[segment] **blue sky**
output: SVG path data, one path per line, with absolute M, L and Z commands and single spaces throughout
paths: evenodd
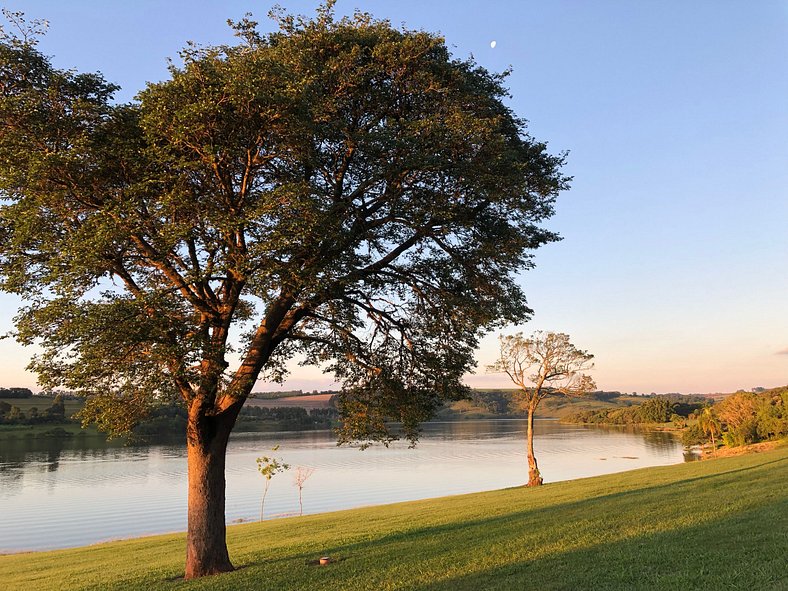
M 577 345 L 597 355 L 596 381 L 604 389 L 645 392 L 708 392 L 788 384 L 788 135 L 788 3 L 781 1 L 614 1 L 430 2 L 340 0 L 336 11 L 341 14 L 360 8 L 400 25 L 442 33 L 458 58 L 472 54 L 482 66 L 498 71 L 513 66 L 509 83 L 514 111 L 530 121 L 530 132 L 556 152 L 570 150 L 567 172 L 575 177 L 570 191 L 561 196 L 551 226 L 565 239 L 536 252 L 537 269 L 524 274 L 521 280 L 535 313 L 533 321 L 509 331 L 556 330 L 570 333 Z M 130 3 L 75 0 L 4 0 L 6 7 L 50 20 L 50 32 L 40 45 L 59 67 L 100 72 L 123 87 L 117 98 L 129 101 L 147 82 L 166 78 L 166 62 L 189 40 L 212 45 L 233 39 L 225 21 L 252 10 L 265 31 L 274 26 L 266 18 L 271 2 L 138 1 Z M 31 352 L 8 340 L 0 341 L 0 385 L 35 385 L 35 377 L 22 372 Z M 287 388 L 322 388 L 330 382 L 317 371 L 297 369 Z M 8 331 L 19 300 L 0 294 L 0 330 Z M 467 382 L 480 386 L 506 386 L 506 380 L 480 371 Z M 484 340 L 478 354 L 481 365 L 492 361 L 497 345 L 493 334 Z M 282 2 L 290 12 L 313 14 L 316 2 Z

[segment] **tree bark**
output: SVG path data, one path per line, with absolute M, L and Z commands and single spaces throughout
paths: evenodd
M 261 506 L 260 521 L 262 522 L 264 519 L 264 507 L 265 501 L 270 484 L 270 479 L 267 478 L 265 482 L 264 491 L 262 497 Z
M 229 417 L 217 416 L 206 416 L 193 408 L 189 412 L 187 432 L 188 482 L 188 522 L 185 578 L 189 579 L 235 570 L 230 560 L 226 544 L 225 505 L 225 462 L 226 448 L 233 421 Z
M 543 480 L 540 474 L 534 452 L 533 440 L 534 430 L 534 419 L 535 407 L 529 405 L 528 414 L 527 439 L 527 453 L 529 472 L 529 478 L 527 486 L 538 486 L 542 484 Z

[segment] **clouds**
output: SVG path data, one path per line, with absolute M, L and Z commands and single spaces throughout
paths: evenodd
M 788 355 L 788 347 L 785 348 L 780 350 L 776 352 L 776 355 Z

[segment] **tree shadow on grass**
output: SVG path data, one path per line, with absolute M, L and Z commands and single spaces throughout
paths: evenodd
M 770 526 L 788 513 L 785 496 L 773 493 L 780 488 L 774 466 L 788 461 L 784 458 L 746 467 L 544 507 L 530 507 L 487 518 L 417 527 L 353 543 L 329 546 L 320 551 L 346 560 L 337 569 L 300 573 L 310 589 L 421 589 L 428 591 L 463 589 L 502 589 L 525 588 L 549 589 L 710 588 L 707 583 L 714 579 L 716 588 L 773 588 L 777 571 L 762 552 L 745 563 L 759 572 L 748 578 L 759 583 L 748 587 L 736 560 L 748 553 L 744 540 L 768 532 Z M 252 560 L 244 564 L 272 575 L 268 589 L 289 588 L 287 574 L 296 564 L 314 556 L 309 553 L 293 553 L 265 563 Z M 763 546 L 780 547 L 779 539 L 769 539 L 751 544 L 759 553 Z M 749 494 L 754 490 L 772 490 L 762 497 Z M 434 583 L 424 583 L 431 578 L 440 579 Z
M 483 590 L 488 591 L 520 589 L 596 591 L 615 590 L 720 590 L 775 591 L 788 589 L 788 503 L 784 499 L 761 505 L 757 510 L 732 514 L 723 518 L 688 527 L 641 536 L 550 555 L 536 560 L 518 560 L 513 556 L 510 563 L 468 574 L 454 576 L 432 583 L 407 586 L 414 591 L 444 591 Z
M 773 464 L 788 463 L 787 457 L 754 465 L 701 476 L 691 477 L 663 484 L 641 487 L 592 497 L 583 500 L 538 507 L 525 506 L 521 511 L 510 511 L 503 515 L 487 517 L 474 520 L 427 526 L 422 528 L 407 528 L 393 533 L 354 543 L 326 548 L 326 552 L 345 555 L 352 554 L 358 549 L 366 548 L 371 544 L 386 544 L 391 542 L 408 541 L 412 542 L 425 537 L 429 538 L 445 535 L 453 535 L 483 527 L 494 531 L 500 527 L 506 530 L 522 527 L 523 523 L 562 521 L 567 515 L 576 514 L 582 515 L 610 502 L 611 512 L 617 514 L 628 509 L 644 508 L 644 503 L 656 506 L 675 506 L 679 500 L 686 502 L 690 495 L 695 495 L 694 501 L 700 510 L 704 508 L 704 500 L 697 496 L 695 485 L 705 481 L 717 481 L 719 486 L 729 483 L 741 482 L 744 473 L 760 469 Z M 719 488 L 708 487 L 704 490 L 708 497 L 706 501 L 711 502 L 718 498 Z M 312 558 L 311 552 L 266 561 L 273 561 Z M 522 487 L 523 501 L 528 501 L 526 496 L 533 490 Z M 562 482 L 544 486 L 545 490 L 549 487 L 561 486 Z

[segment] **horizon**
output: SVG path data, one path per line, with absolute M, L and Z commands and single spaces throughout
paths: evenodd
M 529 120 L 529 131 L 555 153 L 570 150 L 566 173 L 575 177 L 570 190 L 559 195 L 556 214 L 544 226 L 561 234 L 564 240 L 535 251 L 536 268 L 519 275 L 534 316 L 531 322 L 502 332 L 566 331 L 577 346 L 596 355 L 596 383 L 606 391 L 714 393 L 784 385 L 788 380 L 788 311 L 785 306 L 788 204 L 787 144 L 782 133 L 788 118 L 784 97 L 788 88 L 788 6 L 775 1 L 746 6 L 706 1 L 688 5 L 674 0 L 655 7 L 613 1 L 584 5 L 569 2 L 484 4 L 422 3 L 342 2 L 335 7 L 338 17 L 357 7 L 407 27 L 442 33 L 456 58 L 474 57 L 480 65 L 494 71 L 514 68 L 508 81 L 514 113 Z M 274 3 L 229 2 L 220 7 L 205 3 L 141 1 L 132 5 L 108 5 L 99 10 L 86 0 L 66 4 L 45 0 L 8 1 L 7 8 L 50 21 L 50 29 L 39 45 L 57 67 L 102 72 L 109 81 L 122 85 L 116 99 L 128 102 L 148 81 L 166 78 L 166 64 L 190 38 L 205 45 L 234 42 L 225 20 L 253 10 L 264 33 L 275 27 L 264 15 Z M 37 388 L 35 376 L 23 370 L 35 349 L 0 339 L 0 381 L 7 387 Z M 507 378 L 483 372 L 497 352 L 496 332 L 484 337 L 477 355 L 480 370 L 465 379 L 473 388 L 507 388 Z M 293 373 L 280 389 L 322 390 L 336 385 L 319 371 L 292 365 Z M 20 299 L 0 294 L 0 333 L 10 332 Z M 312 15 L 318 2 L 294 2 L 287 11 Z M 258 382 L 256 390 L 276 390 L 276 385 Z

